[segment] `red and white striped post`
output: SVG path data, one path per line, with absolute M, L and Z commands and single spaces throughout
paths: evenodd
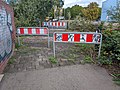
M 45 27 L 19 27 L 17 30 L 18 40 L 19 46 L 20 44 L 19 36 L 25 36 L 26 35 L 35 36 L 39 35 L 37 36 L 43 35 L 48 36 L 48 48 L 50 46 L 49 43 L 49 29 Z

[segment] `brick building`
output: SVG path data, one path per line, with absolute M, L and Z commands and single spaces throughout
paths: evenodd
M 0 72 L 1 74 L 4 69 L 6 65 L 14 50 L 15 36 L 15 28 L 14 19 L 14 15 L 13 10 L 11 6 L 8 6 L 10 5 L 3 0 L 0 0 Z

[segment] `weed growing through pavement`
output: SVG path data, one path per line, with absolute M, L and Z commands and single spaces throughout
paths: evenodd
M 49 60 L 52 64 L 57 64 L 57 62 L 58 62 L 56 58 L 52 56 L 51 57 L 50 55 Z
M 90 56 L 85 56 L 84 61 L 86 63 L 93 63 L 94 62 Z
M 13 57 L 12 56 L 8 62 L 8 65 L 13 64 L 15 62 L 15 58 Z
M 120 86 L 120 74 L 110 74 L 114 77 L 113 80 L 115 83 L 116 84 Z

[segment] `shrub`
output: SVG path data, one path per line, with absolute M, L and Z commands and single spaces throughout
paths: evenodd
M 86 19 L 79 16 L 77 17 L 76 18 L 74 21 L 70 22 L 69 27 L 70 30 L 78 31 L 83 32 L 91 32 L 89 31 L 95 32 L 97 27 L 96 28 L 97 25 L 92 24 L 92 22 Z
M 102 63 L 103 64 L 108 64 L 112 62 L 116 62 L 119 63 L 120 61 L 120 31 L 118 31 L 112 30 L 114 31 L 110 30 L 105 30 L 103 33 L 103 39 L 102 48 L 100 60 Z

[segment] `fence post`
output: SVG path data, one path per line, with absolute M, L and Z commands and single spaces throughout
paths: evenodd
M 20 47 L 21 43 L 20 45 L 20 39 L 18 34 L 17 33 L 18 40 L 18 44 Z
M 55 38 L 54 37 L 55 33 L 53 33 L 53 47 L 54 59 L 55 57 L 55 44 L 54 40 Z

